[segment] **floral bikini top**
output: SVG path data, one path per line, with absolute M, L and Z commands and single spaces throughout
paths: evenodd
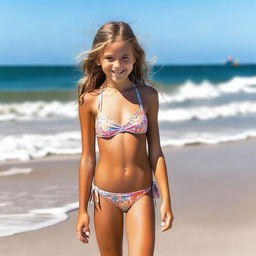
M 131 115 L 127 122 L 123 125 L 121 125 L 113 120 L 107 116 L 102 112 L 102 101 L 103 97 L 102 97 L 104 89 L 101 89 L 101 90 L 98 102 L 98 113 L 95 122 L 95 126 L 96 136 L 99 137 L 110 137 L 122 132 L 136 133 L 137 134 L 146 133 L 147 129 L 148 121 L 145 111 L 144 111 L 140 95 L 138 90 L 136 86 L 133 84 L 139 104 L 139 106 L 137 110 Z

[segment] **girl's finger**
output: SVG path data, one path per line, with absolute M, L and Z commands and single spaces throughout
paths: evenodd
M 84 226 L 82 226 L 79 230 L 78 228 L 77 236 L 79 240 L 85 243 L 88 243 L 88 239 L 90 234 L 90 230 Z
M 172 224 L 171 221 L 171 217 L 169 216 L 167 216 L 164 224 L 166 225 L 163 225 L 162 231 L 165 231 L 170 228 Z
M 85 227 L 82 232 L 81 232 L 83 237 L 87 239 L 88 237 L 89 239 L 90 234 L 90 230 L 89 229 L 85 229 Z
M 161 220 L 164 221 L 165 221 L 166 215 L 164 212 L 162 215 L 161 213 Z
M 161 218 L 161 223 L 162 229 L 165 225 L 166 227 L 166 216 L 164 213 Z
M 88 243 L 88 239 L 85 237 L 80 233 L 78 233 L 77 238 L 84 243 Z
M 84 226 L 82 229 L 82 232 L 86 234 L 88 237 L 90 234 L 90 229 L 89 228 Z
M 88 239 L 84 238 L 82 236 L 78 239 L 82 242 L 85 243 L 89 243 Z
M 165 225 L 166 215 L 165 213 L 161 215 L 161 226 L 164 226 Z

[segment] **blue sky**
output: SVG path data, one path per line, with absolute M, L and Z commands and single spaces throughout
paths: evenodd
M 91 1 L 69 0 L 0 0 L 0 65 L 5 65 L 62 64 L 66 65 L 75 63 L 75 56 L 82 51 L 90 48 L 93 37 L 99 26 L 108 21 L 124 21 L 129 23 L 138 37 L 147 54 L 147 60 L 157 56 L 156 64 L 199 64 L 222 63 L 230 54 L 241 63 L 256 63 L 256 34 L 254 30 L 256 23 L 256 1 L 252 0 L 174 0 L 165 1 L 139 0 L 122 1 L 118 0 L 95 0 Z

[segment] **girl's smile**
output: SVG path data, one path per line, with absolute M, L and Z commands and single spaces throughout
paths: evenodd
M 128 75 L 132 72 L 135 61 L 134 55 L 130 43 L 126 41 L 116 41 L 108 44 L 105 48 L 102 55 L 99 59 L 97 63 L 102 67 L 102 71 L 105 73 L 106 77 L 107 83 L 111 84 L 112 83 L 127 83 L 128 81 Z

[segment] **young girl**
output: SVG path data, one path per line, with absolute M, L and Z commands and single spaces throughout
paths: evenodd
M 81 126 L 82 144 L 82 152 L 80 161 L 79 182 L 79 211 L 76 228 L 78 239 L 85 243 L 89 242 L 89 216 L 87 212 L 88 200 L 94 201 L 94 217 L 96 236 L 101 255 L 122 255 L 123 227 L 125 221 L 127 233 L 129 255 L 153 255 L 155 236 L 155 220 L 154 199 L 158 194 L 157 184 L 153 180 L 154 173 L 162 198 L 161 213 L 162 231 L 171 228 L 174 217 L 172 212 L 166 165 L 160 144 L 157 115 L 159 106 L 158 99 L 158 93 L 153 87 L 145 85 L 147 69 L 144 51 L 139 44 L 130 26 L 124 22 L 109 22 L 100 27 L 93 41 L 92 48 L 82 62 L 82 68 L 85 75 L 79 82 L 79 117 Z M 97 137 L 99 152 L 99 158 L 96 166 L 95 137 Z

